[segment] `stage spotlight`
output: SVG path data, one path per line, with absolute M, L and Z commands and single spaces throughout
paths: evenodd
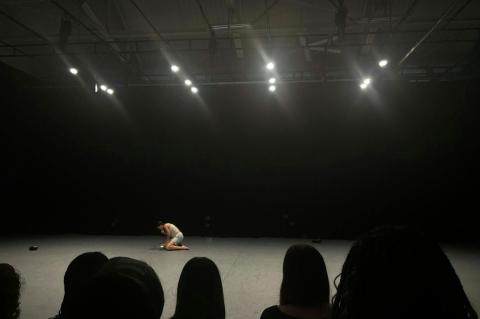
M 188 79 L 187 78 L 184 82 L 186 86 L 191 86 L 192 85 L 192 81 Z
M 269 70 L 273 70 L 275 68 L 275 64 L 272 62 L 270 62 L 266 64 L 266 69 Z
M 98 93 L 99 88 L 97 83 L 95 83 L 94 90 L 95 93 Z
M 102 84 L 101 86 L 100 84 L 100 89 L 103 91 L 107 91 L 108 87 L 107 86 Z
M 177 65 L 171 65 L 171 70 L 173 73 L 177 73 L 180 69 Z
M 361 89 L 364 90 L 368 87 L 368 84 L 364 83 L 361 83 L 360 86 Z
M 276 78 L 272 77 L 268 80 L 269 84 L 275 84 L 276 82 Z
M 269 91 L 271 92 L 275 92 L 276 90 L 276 86 L 274 85 L 270 85 L 268 88 Z
M 388 60 L 384 59 L 383 59 L 379 61 L 378 64 L 381 68 L 383 68 L 387 66 L 388 64 Z
M 77 75 L 78 73 L 78 69 L 72 67 L 72 68 L 69 69 L 69 72 L 74 75 Z
M 114 90 L 110 88 L 108 88 L 106 92 L 110 95 L 113 95 L 114 94 Z
M 191 91 L 194 95 L 195 94 L 198 92 L 198 89 L 195 87 L 191 87 Z
M 363 81 L 363 83 L 367 85 L 367 86 L 371 83 L 371 79 L 369 78 L 365 78 Z

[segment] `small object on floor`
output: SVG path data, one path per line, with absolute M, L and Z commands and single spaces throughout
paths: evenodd
M 312 242 L 315 243 L 321 243 L 322 241 L 322 239 L 312 239 Z
M 29 250 L 32 251 L 38 250 L 39 247 L 37 246 L 31 246 L 30 245 Z

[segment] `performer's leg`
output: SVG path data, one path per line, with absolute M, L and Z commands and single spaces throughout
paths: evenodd
M 176 245 L 174 242 L 170 241 L 164 248 L 166 250 L 172 251 L 175 250 L 189 250 L 189 248 L 188 247 L 184 245 L 180 246 Z
M 183 238 L 183 234 L 180 233 L 169 241 L 169 242 L 165 247 L 166 250 L 186 250 L 190 249 L 186 246 L 184 245 L 182 245 Z

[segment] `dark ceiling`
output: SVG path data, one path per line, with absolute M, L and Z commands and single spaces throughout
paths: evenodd
M 351 81 L 378 71 L 377 63 L 380 58 L 389 58 L 388 78 L 393 77 L 413 81 L 452 80 L 477 77 L 480 72 L 478 64 L 480 20 L 480 2 L 469 0 L 274 0 L 117 0 L 82 1 L 78 0 L 12 0 L 0 2 L 0 60 L 40 80 L 36 85 L 59 86 L 79 86 L 67 71 L 68 66 L 76 66 L 91 79 L 100 79 L 116 86 L 137 85 L 180 85 L 179 76 L 171 74 L 169 65 L 175 63 L 181 66 L 182 76 L 189 77 L 200 85 L 265 82 L 264 63 L 269 60 L 276 61 L 277 78 L 282 82 L 335 81 Z

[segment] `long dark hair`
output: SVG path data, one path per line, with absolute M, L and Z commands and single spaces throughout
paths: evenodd
M 332 319 L 395 318 L 441 318 L 471 319 L 477 317 L 464 291 L 460 281 L 448 258 L 439 245 L 429 240 L 423 235 L 415 230 L 404 227 L 381 227 L 367 233 L 354 243 L 347 256 L 342 269 L 336 295 L 333 297 L 332 314 Z
M 284 259 L 283 268 L 283 278 L 280 293 L 280 305 L 291 305 L 309 307 L 322 305 L 329 302 L 329 282 L 326 267 L 323 258 L 317 249 L 309 245 L 302 244 L 298 244 L 290 247 L 287 251 Z
M 185 265 L 183 269 L 179 280 L 177 292 L 177 300 L 175 313 L 172 319 L 187 319 L 191 318 L 200 319 L 225 319 L 225 307 L 222 282 L 219 271 L 215 263 L 211 260 L 205 257 L 196 257 L 189 260 Z

